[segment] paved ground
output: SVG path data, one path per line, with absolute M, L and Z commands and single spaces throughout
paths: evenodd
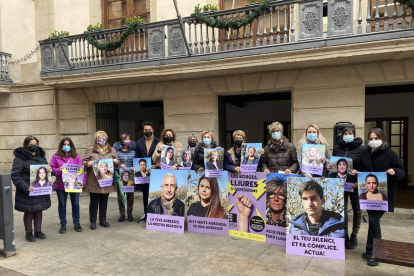
M 374 268 L 367 266 L 361 255 L 364 250 L 367 233 L 367 224 L 363 223 L 359 238 L 359 246 L 354 250 L 346 250 L 346 261 L 342 261 L 286 255 L 283 247 L 227 237 L 194 233 L 176 234 L 146 230 L 145 225 L 127 221 L 118 223 L 118 209 L 116 199 L 111 197 L 108 209 L 108 221 L 112 226 L 107 229 L 99 226 L 95 231 L 89 230 L 88 215 L 89 196 L 81 196 L 81 222 L 84 229 L 83 233 L 76 233 L 68 223 L 68 231 L 63 235 L 58 234 L 59 225 L 56 196 L 52 195 L 52 208 L 44 212 L 43 231 L 47 236 L 47 240 L 38 240 L 34 243 L 29 243 L 24 240 L 22 213 L 15 212 L 15 234 L 17 255 L 6 259 L 0 259 L 0 275 L 16 276 L 21 275 L 140 275 L 268 275 L 339 275 L 414 275 L 414 269 L 384 264 Z M 383 238 L 399 241 L 413 241 L 414 231 L 414 220 L 408 219 L 404 215 L 405 219 L 382 218 Z M 136 220 L 142 211 L 142 200 L 136 199 L 135 214 Z

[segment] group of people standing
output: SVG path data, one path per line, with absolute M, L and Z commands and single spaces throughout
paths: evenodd
M 243 172 L 240 165 L 245 163 L 258 164 L 258 170 L 267 173 L 282 172 L 286 175 L 293 173 L 300 173 L 302 144 L 321 144 L 325 146 L 325 155 L 320 160 L 324 165 L 324 176 L 339 178 L 349 177 L 345 181 L 355 183 L 353 192 L 345 192 L 345 218 L 346 248 L 351 249 L 357 247 L 357 237 L 361 221 L 356 176 L 359 171 L 387 172 L 388 178 L 388 193 L 389 211 L 393 213 L 397 182 L 405 177 L 405 171 L 398 156 L 390 149 L 383 131 L 377 128 L 370 131 L 368 137 L 368 147 L 363 146 L 362 139 L 356 136 L 355 128 L 350 127 L 344 128 L 338 143 L 333 150 L 333 156 L 349 157 L 353 160 L 353 170 L 351 175 L 343 174 L 342 170 L 330 175 L 328 173 L 331 154 L 328 144 L 317 125 L 309 125 L 295 147 L 284 135 L 282 123 L 274 122 L 269 129 L 271 137 L 266 146 L 260 150 L 260 159 L 254 159 L 254 148 L 247 151 L 253 153 L 251 158 L 242 156 L 242 146 L 246 141 L 246 134 L 240 129 L 233 133 L 234 146 L 225 153 L 223 165 L 219 168 L 214 163 L 214 155 L 211 159 L 212 166 L 234 173 Z M 117 191 L 116 185 L 101 187 L 93 171 L 94 161 L 102 159 L 112 159 L 115 169 L 131 168 L 134 173 L 133 158 L 151 158 L 152 164 L 145 164 L 153 169 L 160 168 L 162 161 L 171 165 L 171 170 L 177 169 L 181 166 L 187 166 L 196 171 L 200 172 L 205 170 L 204 151 L 208 149 L 221 148 L 214 140 L 214 134 L 210 131 L 202 131 L 200 143 L 195 135 L 189 135 L 186 148 L 194 148 L 194 152 L 190 160 L 192 151 L 188 150 L 183 156 L 183 160 L 178 164 L 176 156 L 166 154 L 162 157 L 162 152 L 165 147 L 183 148 L 173 129 L 164 129 L 159 139 L 155 136 L 152 122 L 144 122 L 143 127 L 144 136 L 135 143 L 127 133 L 122 134 L 112 147 L 108 142 L 108 135 L 103 131 L 99 131 L 94 134 L 94 144 L 87 148 L 84 157 L 80 157 L 71 138 L 63 137 L 49 163 L 50 167 L 49 171 L 56 179 L 54 185 L 58 200 L 58 210 L 61 226 L 59 230 L 61 234 L 66 233 L 66 206 L 68 194 L 64 188 L 62 177 L 63 163 L 83 165 L 85 171 L 84 184 L 85 191 L 90 193 L 89 213 L 90 229 L 95 230 L 99 212 L 99 226 L 110 227 L 106 217 L 109 193 Z M 23 142 L 23 146 L 14 150 L 15 157 L 12 169 L 12 179 L 16 188 L 15 209 L 24 213 L 24 222 L 27 240 L 31 242 L 47 237 L 41 232 L 42 212 L 51 206 L 50 195 L 29 196 L 29 192 L 34 189 L 30 184 L 30 165 L 41 164 L 48 164 L 44 150 L 40 147 L 38 138 L 29 135 Z M 362 257 L 367 259 L 369 265 L 379 265 L 372 259 L 373 239 L 381 237 L 380 219 L 384 213 L 383 211 L 368 211 L 369 223 L 366 251 Z M 118 189 L 118 199 L 120 216 L 118 221 L 122 222 L 127 218 L 130 222 L 134 221 L 133 214 L 134 193 L 126 193 L 127 206 L 126 215 L 121 193 Z M 72 216 L 75 231 L 81 232 L 79 204 L 79 193 L 69 193 L 72 206 Z M 143 194 L 144 213 L 137 223 L 146 222 L 148 202 L 149 183 L 139 184 Z M 347 223 L 347 205 L 350 199 L 354 215 L 352 232 L 349 237 Z M 287 197 L 279 192 L 278 196 L 272 196 L 268 201 L 286 201 Z M 280 213 L 286 210 L 278 210 L 279 214 L 269 214 L 269 217 L 276 221 L 280 219 Z M 207 210 L 208 203 L 198 207 Z M 308 174 L 301 174 L 312 178 L 316 176 Z M 189 212 L 197 212 L 194 206 Z M 135 168 L 136 172 L 140 172 L 140 168 Z M 34 220 L 34 235 L 32 224 Z

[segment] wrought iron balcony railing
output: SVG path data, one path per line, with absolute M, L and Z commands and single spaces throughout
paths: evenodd
M 8 62 L 10 61 L 11 55 L 11 54 L 0 52 L 0 85 L 11 85 L 12 83 L 11 79 L 10 81 L 9 75 Z

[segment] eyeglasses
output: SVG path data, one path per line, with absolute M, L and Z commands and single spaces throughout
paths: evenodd
M 285 195 L 281 193 L 271 193 L 270 195 L 269 193 L 269 197 L 270 199 L 274 199 L 274 198 L 277 194 L 278 198 L 278 199 L 283 200 L 286 198 L 286 195 Z

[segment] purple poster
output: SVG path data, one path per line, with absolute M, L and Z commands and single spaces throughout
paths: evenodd
M 232 173 L 228 173 L 228 184 L 229 196 L 228 200 L 229 220 L 229 234 L 230 236 L 243 238 L 263 242 L 266 240 L 265 233 L 266 195 L 266 174 L 261 172 L 257 173 L 242 173 L 238 174 Z
M 211 149 L 204 149 L 204 155 L 205 171 L 205 175 L 208 177 L 221 177 L 223 172 L 224 153 L 224 149 L 222 148 L 218 149 L 215 148 Z
M 325 145 L 317 144 L 309 144 L 303 143 L 302 146 L 302 158 L 301 169 L 302 173 L 306 174 L 310 174 L 322 176 L 323 173 L 323 169 L 324 165 L 321 158 L 325 157 Z
M 305 177 L 288 177 L 287 184 L 287 201 L 286 250 L 287 254 L 336 259 L 345 260 L 345 248 L 344 203 L 343 199 L 344 187 L 344 183 L 342 179 L 336 178 L 314 178 L 313 180 Z
M 122 191 L 125 193 L 134 193 L 135 184 L 134 183 L 132 176 L 133 174 L 130 167 L 126 167 L 125 170 L 121 168 L 120 169 L 119 168 L 121 181 Z
M 135 158 L 133 159 L 134 173 L 134 183 L 137 184 L 146 184 L 150 183 L 151 165 L 151 159 L 152 158 L 149 157 L 145 158 Z
M 354 192 L 353 184 L 355 184 L 350 182 L 345 182 L 344 185 L 344 192 Z
M 64 185 L 65 191 L 68 192 L 77 193 L 81 193 L 82 191 L 83 186 L 84 170 L 84 165 L 70 164 L 64 163 L 66 164 L 63 164 L 64 169 L 62 171 L 62 177 Z
M 52 189 L 51 175 L 49 171 L 48 172 L 49 166 L 48 164 L 42 164 L 40 165 L 30 165 L 30 189 L 29 196 L 38 196 L 43 195 L 52 194 L 53 188 Z
M 102 187 L 107 187 L 112 185 L 113 183 L 114 169 L 113 160 L 111 159 L 101 159 L 99 160 L 95 160 L 93 166 L 93 170 L 96 177 L 101 188 Z
M 186 207 L 184 203 L 187 192 L 186 191 L 187 187 L 188 171 L 182 171 L 178 170 L 170 171 L 155 169 L 151 171 L 149 194 L 149 200 L 147 218 L 147 229 L 158 230 L 179 233 L 184 233 L 184 215 Z
M 262 143 L 248 143 L 242 145 L 241 154 L 241 162 L 240 166 L 242 170 L 242 172 L 256 172 L 259 162 L 261 156 L 260 151 L 262 147 Z
M 387 180 L 387 176 L 385 172 L 358 172 L 358 190 L 360 205 L 361 210 L 369 210 L 388 211 L 388 197 Z
M 195 149 L 196 148 L 178 148 L 177 153 L 177 166 L 179 170 L 191 170 L 192 164 L 192 157 L 194 153 Z
M 224 171 L 222 177 L 206 177 L 203 172 L 189 171 L 189 176 L 187 184 L 187 197 L 188 203 L 187 217 L 188 231 L 221 235 L 229 235 L 229 224 L 227 207 L 228 201 L 228 180 L 227 171 Z
M 175 148 L 172 146 L 165 146 L 161 153 L 161 169 L 168 170 L 173 166 L 174 166 L 175 162 L 174 155 L 175 157 Z

